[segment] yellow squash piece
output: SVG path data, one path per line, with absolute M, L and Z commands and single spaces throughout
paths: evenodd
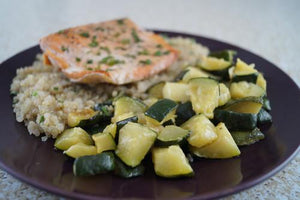
M 67 118 L 68 126 L 73 127 L 78 126 L 80 122 L 80 121 L 89 119 L 94 116 L 97 112 L 91 109 L 87 109 L 77 112 L 72 112 L 68 114 L 68 120 Z
M 68 129 L 66 130 L 60 135 L 56 138 L 54 145 L 57 149 L 64 150 L 66 150 L 73 145 L 77 144 L 78 143 L 83 143 L 88 145 L 93 144 L 93 142 L 90 136 L 86 131 L 79 127 L 75 127 L 75 128 Z
M 216 132 L 218 136 L 216 140 L 210 144 L 207 145 L 201 148 L 192 147 L 192 145 L 190 148 L 191 152 L 197 156 L 201 157 L 210 158 L 218 158 L 220 159 L 229 158 L 240 155 L 240 151 L 233 139 L 230 133 L 226 127 L 224 123 L 219 123 L 216 127 Z
M 188 121 L 181 125 L 181 127 L 187 130 L 191 130 L 190 138 L 189 136 L 187 140 L 188 140 L 189 144 L 195 147 L 201 147 L 209 144 L 213 142 L 217 137 L 217 135 L 215 131 L 215 127 L 209 119 L 202 114 L 200 115 L 196 115 L 188 120 Z
M 96 155 L 97 153 L 96 147 L 92 145 L 82 144 L 84 143 L 77 143 L 79 144 L 72 145 L 68 150 L 64 151 L 64 155 L 65 154 L 73 158 L 76 158 L 84 156 L 92 155 Z

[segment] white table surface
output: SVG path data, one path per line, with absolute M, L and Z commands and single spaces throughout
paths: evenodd
M 65 28 L 81 24 L 102 21 L 122 17 L 129 17 L 143 27 L 188 32 L 217 39 L 237 45 L 261 56 L 274 63 L 291 76 L 296 83 L 300 86 L 300 61 L 299 57 L 300 47 L 300 1 L 267 0 L 243 1 L 233 0 L 227 1 L 173 0 L 153 0 L 149 1 L 139 0 L 123 1 L 105 0 L 53 0 L 49 1 L 43 0 L 12 0 L 6 1 L 0 0 L 0 63 L 22 50 L 37 44 L 40 38 L 50 33 Z M 284 169 L 275 176 L 252 188 L 225 198 L 230 199 L 300 199 L 300 154 Z M 60 199 L 58 197 L 36 189 L 13 178 L 5 172 L 0 169 L 0 199 Z

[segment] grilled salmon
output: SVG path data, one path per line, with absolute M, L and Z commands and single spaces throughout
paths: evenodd
M 149 77 L 169 67 L 175 61 L 178 56 L 178 51 L 173 48 L 160 36 L 154 33 L 142 29 L 129 19 L 125 18 L 80 26 L 63 30 L 45 37 L 40 40 L 40 46 L 44 53 L 44 58 L 48 63 L 58 67 L 71 81 L 85 83 L 97 83 L 104 82 L 119 85 L 138 81 Z

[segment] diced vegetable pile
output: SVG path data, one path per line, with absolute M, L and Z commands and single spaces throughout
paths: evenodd
M 257 126 L 272 122 L 270 113 L 271 108 L 266 92 L 266 81 L 261 73 L 254 68 L 254 64 L 247 64 L 239 59 L 234 63 L 235 52 L 230 49 L 211 53 L 208 57 L 204 57 L 197 66 L 189 66 L 177 76 L 173 82 L 160 82 L 147 89 L 148 97 L 144 101 L 126 96 L 119 96 L 110 101 L 98 104 L 94 108 L 68 114 L 68 124 L 71 128 L 64 131 L 55 141 L 55 148 L 63 150 L 66 155 L 75 158 L 73 169 L 75 176 L 84 176 L 112 172 L 120 177 L 128 178 L 142 175 L 145 170 L 144 163 L 146 159 L 152 159 L 156 175 L 169 178 L 174 177 L 193 176 L 194 172 L 190 164 L 193 159 L 187 159 L 192 156 L 197 157 L 220 159 L 230 158 L 241 155 L 238 146 L 254 144 L 265 137 Z

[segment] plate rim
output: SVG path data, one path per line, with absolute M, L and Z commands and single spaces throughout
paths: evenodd
M 206 194 L 185 198 L 190 200 L 199 199 L 210 199 L 219 198 L 240 192 L 250 188 L 268 179 L 273 176 L 279 172 L 288 164 L 293 160 L 300 151 L 300 145 L 289 155 L 287 159 L 281 161 L 272 169 L 268 172 L 261 176 L 257 178 L 251 179 L 246 182 L 218 191 L 205 193 Z M 25 183 L 34 187 L 34 188 L 64 197 L 79 199 L 108 199 L 105 197 L 97 196 L 93 196 L 88 194 L 80 193 L 75 193 L 71 191 L 67 191 L 61 188 L 53 186 L 43 182 L 41 183 L 29 177 L 25 176 L 21 173 L 15 171 L 4 164 L 0 158 L 0 168 L 15 178 Z M 163 29 L 147 29 L 153 31 L 157 33 L 168 34 L 174 34 L 179 36 L 197 38 L 201 38 L 222 44 L 223 45 L 229 45 L 234 47 L 234 48 L 243 50 L 267 62 L 273 66 L 282 73 L 290 79 L 296 87 L 300 90 L 298 84 L 284 71 L 268 60 L 254 53 L 246 48 L 227 42 L 217 39 L 204 36 L 197 34 L 184 32 L 167 30 Z M 5 64 L 11 62 L 15 57 L 25 53 L 26 52 L 35 50 L 39 49 L 39 45 L 34 45 L 19 52 L 13 55 L 0 63 L 0 67 Z M 123 197 L 119 199 L 124 199 Z

